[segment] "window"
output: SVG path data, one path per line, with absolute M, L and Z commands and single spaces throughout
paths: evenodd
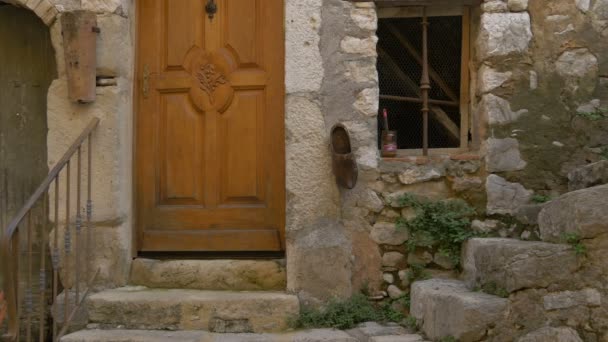
M 423 92 L 420 87 L 423 74 L 423 27 L 422 8 L 403 7 L 401 8 L 382 8 L 379 13 L 378 38 L 378 67 L 380 86 L 380 114 L 385 108 L 388 112 L 389 129 L 397 131 L 399 155 L 422 154 L 424 133 L 423 124 Z M 428 18 L 428 75 L 430 82 L 428 124 L 428 149 L 441 153 L 467 149 L 469 138 L 469 74 L 468 70 L 469 50 L 469 20 L 468 9 L 460 7 L 448 10 L 436 8 L 427 8 Z M 382 115 L 379 115 L 379 145 L 383 124 Z

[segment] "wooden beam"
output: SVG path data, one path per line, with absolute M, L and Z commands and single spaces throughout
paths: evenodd
M 399 96 L 389 95 L 380 95 L 380 99 L 385 99 L 397 101 L 417 103 L 422 103 L 422 99 L 418 98 L 410 97 Z M 461 105 L 457 102 L 447 101 L 441 100 L 429 99 L 429 103 L 432 104 L 437 105 L 441 105 L 453 107 L 458 107 Z
M 409 76 L 404 73 L 398 65 L 393 59 L 385 50 L 378 46 L 377 49 L 380 59 L 384 60 L 385 63 L 392 72 L 400 79 L 405 83 L 405 85 L 419 97 L 422 95 L 419 89 L 419 84 L 413 81 Z
M 421 92 L 418 84 L 411 79 L 408 75 L 406 75 L 388 53 L 378 46 L 377 49 L 379 56 L 394 74 L 402 81 L 420 98 L 416 99 L 422 103 Z M 430 110 L 433 115 L 433 118 L 437 120 L 448 132 L 452 137 L 455 127 L 457 132 L 454 138 L 459 140 L 460 132 L 456 125 L 442 109 L 436 106 L 431 106 Z M 389 95 L 383 95 L 381 97 L 391 96 Z
M 406 49 L 415 60 L 422 66 L 423 64 L 422 57 L 415 48 L 409 41 L 393 24 L 387 23 L 387 27 L 391 33 Z M 452 101 L 459 101 L 458 97 L 455 92 L 451 90 L 447 84 L 443 80 L 437 72 L 429 65 L 429 76 L 433 79 Z
M 454 140 L 459 141 L 461 135 L 460 130 L 444 110 L 437 106 L 432 106 L 430 108 L 434 116 L 433 116 L 446 130 L 449 134 Z
M 464 148 L 468 147 L 468 136 L 470 125 L 469 121 L 470 113 L 470 87 L 469 62 L 471 53 L 470 52 L 471 47 L 470 44 L 470 8 L 465 7 L 463 12 L 462 23 L 462 44 L 461 67 L 460 103 L 461 125 L 461 135 L 460 139 L 461 147 Z

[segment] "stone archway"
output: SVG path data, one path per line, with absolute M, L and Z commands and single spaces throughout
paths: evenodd
M 1 2 L 0 3 L 0 73 L 0 232 L 5 229 L 11 219 L 48 174 L 47 157 L 47 93 L 52 81 L 57 77 L 55 55 L 48 27 L 35 13 L 28 9 Z M 31 214 L 31 221 L 35 226 L 47 219 L 46 212 L 41 208 L 36 208 Z M 39 252 L 33 252 L 33 267 L 38 273 L 41 265 Z M 41 240 L 39 235 L 33 235 L 34 251 L 39 251 Z M 20 267 L 22 278 L 26 268 Z M 36 291 L 38 285 L 32 283 L 32 288 Z M 21 236 L 21 241 L 26 242 L 25 236 Z
M 56 19 L 59 13 L 56 7 L 48 0 L 35 1 L 31 0 L 3 0 L 5 1 L 0 1 L 0 3 L 4 2 L 10 4 L 20 7 L 23 7 L 28 9 L 35 13 L 47 26 L 50 26 Z

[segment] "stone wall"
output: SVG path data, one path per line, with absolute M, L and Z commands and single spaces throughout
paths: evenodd
M 608 103 L 608 63 L 607 52 L 608 6 L 607 0 L 528 0 L 487 0 L 472 12 L 473 39 L 471 121 L 473 144 L 470 152 L 464 155 L 384 161 L 378 157 L 376 120 L 379 93 L 376 66 L 376 9 L 373 2 L 352 2 L 341 0 L 286 0 L 286 90 L 287 238 L 288 288 L 305 301 L 347 296 L 362 289 L 387 290 L 390 284 L 404 290 L 398 279 L 411 256 L 393 254 L 403 237 L 391 229 L 401 210 L 390 203 L 395 194 L 411 192 L 438 198 L 463 198 L 478 209 L 479 219 L 475 224 L 480 230 L 491 230 L 502 236 L 533 238 L 539 233 L 534 226 L 535 206 L 529 205 L 533 194 L 555 196 L 567 190 L 567 171 L 606 156 L 608 149 L 606 120 L 591 121 Z M 132 216 L 132 105 L 134 34 L 134 0 L 65 0 L 14 0 L 10 1 L 31 8 L 50 27 L 60 77 L 52 83 L 48 97 L 48 164 L 53 165 L 92 116 L 103 119 L 95 137 L 95 199 L 96 235 L 100 244 L 96 255 L 106 286 L 126 284 L 131 252 Z M 73 105 L 67 99 L 65 70 L 60 30 L 61 12 L 83 8 L 97 13 L 100 27 L 97 75 L 107 80 L 97 88 L 97 101 L 89 105 Z M 350 131 L 360 173 L 358 186 L 352 190 L 338 189 L 332 176 L 328 134 L 333 123 L 343 122 Z M 436 255 L 422 255 L 423 260 L 442 269 Z M 524 222 L 525 230 L 510 225 L 512 215 Z
M 542 205 L 534 202 L 558 196 L 567 191 L 568 173 L 579 166 L 608 157 L 605 114 L 608 108 L 608 72 L 607 33 L 608 3 L 602 0 L 590 1 L 559 0 L 549 2 L 538 0 L 485 0 L 480 7 L 473 10 L 472 27 L 471 93 L 475 95 L 471 100 L 473 141 L 471 151 L 464 155 L 439 158 L 410 158 L 401 162 L 381 161 L 373 176 L 365 178 L 367 190 L 359 194 L 356 201 L 344 202 L 346 218 L 351 213 L 367 222 L 359 221 L 359 226 L 367 227 L 383 253 L 384 283 L 381 287 L 396 296 L 407 290 L 408 281 L 403 279 L 409 260 L 423 263 L 435 269 L 449 268 L 428 251 L 407 255 L 402 245 L 407 239 L 407 232 L 395 232 L 395 219 L 409 213 L 400 213 L 393 200 L 397 196 L 406 192 L 438 199 L 461 198 L 477 209 L 478 218 L 473 222 L 473 229 L 490 235 L 534 240 L 539 238 L 537 217 Z M 454 276 L 444 272 L 432 271 L 437 276 Z
M 133 41 L 132 34 L 133 17 L 131 1 L 125 0 L 100 1 L 92 0 L 77 1 L 71 0 L 10 0 L 9 3 L 31 9 L 49 28 L 56 59 L 58 75 L 51 85 L 47 94 L 48 148 L 48 164 L 51 168 L 63 155 L 71 144 L 93 117 L 99 118 L 101 122 L 93 137 L 93 207 L 95 226 L 93 234 L 94 247 L 93 252 L 94 263 L 100 269 L 99 284 L 103 286 L 118 286 L 126 284 L 130 264 L 132 208 L 131 204 L 132 134 Z M 97 99 L 93 104 L 81 105 L 69 102 L 61 33 L 61 22 L 62 12 L 83 9 L 95 12 L 100 30 L 97 54 L 97 77 L 104 79 L 103 85 L 99 83 L 97 89 Z M 64 203 L 64 193 L 60 193 L 60 203 Z M 72 175 L 77 173 L 73 162 Z M 87 153 L 86 147 L 82 153 Z

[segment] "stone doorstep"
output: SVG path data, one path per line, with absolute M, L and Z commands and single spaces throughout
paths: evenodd
M 571 246 L 562 244 L 556 244 L 544 242 L 534 242 L 503 238 L 475 238 L 466 242 L 463 248 L 462 258 L 463 262 L 463 277 L 469 288 L 481 287 L 486 284 L 491 284 L 510 293 L 519 290 L 527 288 L 545 288 L 552 284 L 568 281 L 579 266 L 577 257 Z
M 211 291 L 180 289 L 152 289 L 144 287 L 127 287 L 101 292 L 93 295 L 88 299 L 87 306 L 90 322 L 105 327 L 117 327 L 129 329 L 160 330 L 203 330 L 224 333 L 258 333 L 279 332 L 287 330 L 288 320 L 299 313 L 299 302 L 297 296 L 279 292 L 245 292 Z
M 464 282 L 445 279 L 432 279 L 413 283 L 411 291 L 411 314 L 417 319 L 422 331 L 429 339 L 436 340 L 451 336 L 462 342 L 469 342 L 478 341 L 485 336 L 489 328 L 503 316 L 509 300 L 480 292 L 475 292 L 468 289 Z
M 130 280 L 130 284 L 144 286 L 152 288 L 213 290 L 246 291 L 275 290 L 282 291 L 286 290 L 286 273 L 284 260 L 155 260 L 138 258 L 132 263 Z
M 280 334 L 216 334 L 203 331 L 178 331 L 174 332 L 142 330 L 83 330 L 66 336 L 61 339 L 61 342 L 164 342 L 168 341 L 179 342 L 369 342 L 423 342 L 423 338 L 418 335 L 411 334 L 396 336 L 378 336 L 363 340 L 355 338 L 343 331 L 328 329 L 315 329 L 315 330 L 292 332 Z

